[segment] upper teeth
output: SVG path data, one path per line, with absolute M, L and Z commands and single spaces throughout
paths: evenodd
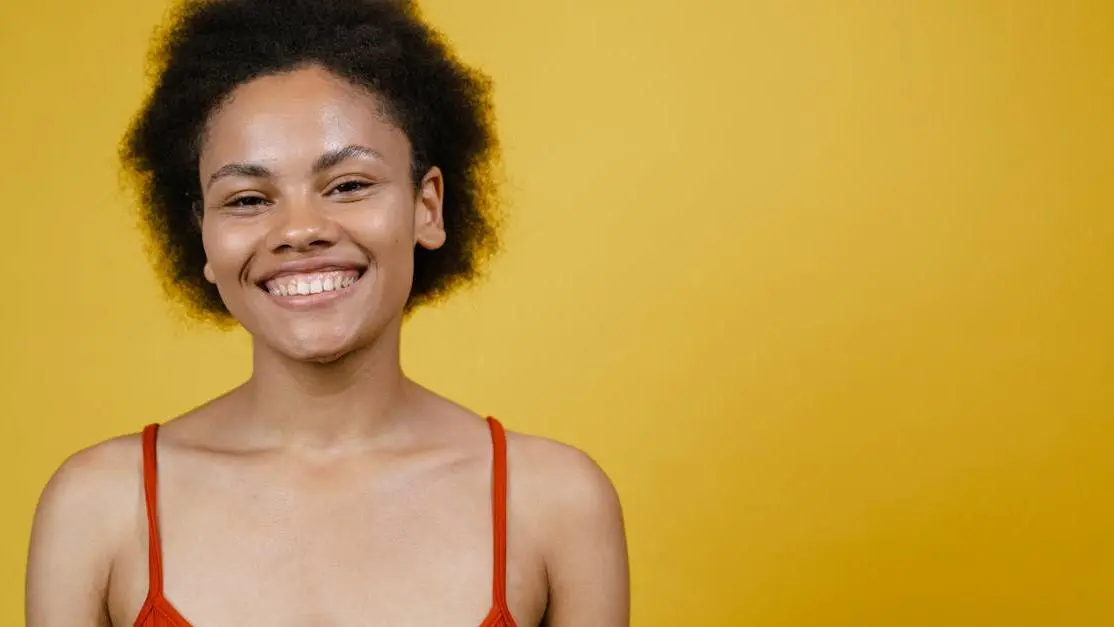
M 343 289 L 353 284 L 360 277 L 356 271 L 334 271 L 332 272 L 286 275 L 266 282 L 265 287 L 270 294 L 277 296 L 306 295 Z

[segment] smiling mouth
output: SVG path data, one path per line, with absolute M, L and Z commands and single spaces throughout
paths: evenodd
M 321 294 L 335 295 L 348 290 L 361 278 L 363 271 L 350 269 L 332 271 L 289 274 L 276 277 L 259 284 L 259 287 L 274 297 L 285 298 L 311 296 Z

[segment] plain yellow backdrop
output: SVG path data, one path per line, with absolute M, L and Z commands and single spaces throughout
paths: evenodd
M 506 247 L 485 284 L 413 319 L 405 333 L 405 364 L 416 378 L 515 429 L 561 439 L 588 450 L 614 478 L 624 502 L 630 536 L 635 626 L 1114 625 L 1114 41 L 1114 11 L 1107 2 L 688 0 L 427 0 L 426 11 L 464 56 L 493 75 L 508 168 Z M 54 467 L 79 448 L 181 412 L 236 384 L 249 373 L 247 338 L 183 325 L 165 304 L 145 259 L 128 197 L 117 185 L 116 144 L 143 93 L 145 44 L 167 5 L 160 0 L 5 0 L 0 8 L 0 167 L 3 385 L 0 409 L 0 624 L 20 625 L 27 536 L 37 495 Z

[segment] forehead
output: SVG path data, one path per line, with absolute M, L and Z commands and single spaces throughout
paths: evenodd
M 200 169 L 203 174 L 232 161 L 271 162 L 291 167 L 312 162 L 325 152 L 353 144 L 367 146 L 379 153 L 388 161 L 401 161 L 408 165 L 410 147 L 406 135 L 385 115 L 383 103 L 374 95 L 326 71 L 313 67 L 258 78 L 239 86 L 209 119 L 200 148 Z

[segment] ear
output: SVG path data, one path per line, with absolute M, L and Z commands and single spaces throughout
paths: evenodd
M 203 274 L 206 279 L 211 283 L 216 284 L 216 278 L 210 264 L 206 262 L 203 268 Z
M 438 249 L 446 242 L 446 235 L 443 218 L 444 180 L 443 175 L 439 167 L 433 167 L 424 176 L 418 188 L 415 200 L 415 210 L 414 214 L 415 224 L 415 244 L 430 250 Z

